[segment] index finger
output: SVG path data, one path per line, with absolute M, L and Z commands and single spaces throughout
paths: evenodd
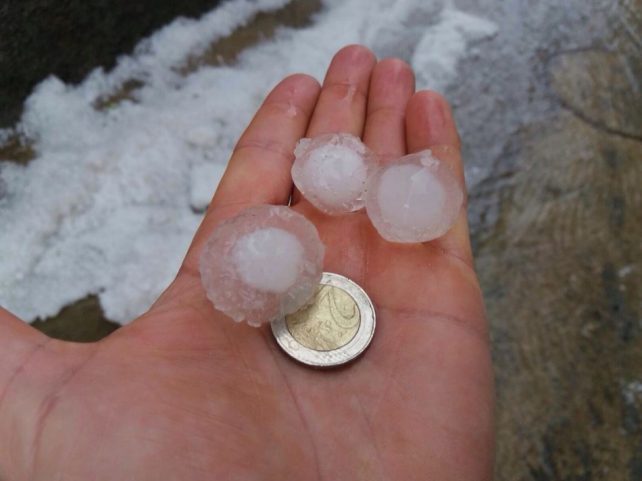
M 368 93 L 371 73 L 376 61 L 374 54 L 365 47 L 357 45 L 351 45 L 341 49 L 333 58 L 326 74 L 320 95 L 311 118 L 306 137 L 313 137 L 328 133 L 349 133 L 356 136 L 361 136 L 364 126 L 366 114 Z M 307 203 L 298 190 L 294 189 L 292 196 L 292 206 L 302 202 Z
M 224 175 L 205 216 L 193 240 L 183 265 L 196 267 L 200 249 L 218 223 L 222 220 L 251 205 L 266 204 L 284 204 L 288 202 L 292 187 L 290 171 L 293 158 L 293 150 L 296 143 L 305 133 L 320 90 L 318 82 L 310 76 L 300 74 L 289 77 L 280 82 L 267 97 L 237 144 Z

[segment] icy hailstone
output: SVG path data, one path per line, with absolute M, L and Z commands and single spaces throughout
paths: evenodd
M 463 191 L 454 175 L 446 165 L 434 157 L 429 150 L 420 152 L 402 157 L 396 161 L 380 168 L 369 180 L 366 198 L 366 210 L 373 224 L 382 237 L 388 241 L 404 243 L 425 242 L 439 237 L 446 233 L 456 220 L 463 202 Z
M 323 265 L 324 247 L 313 224 L 301 215 L 284 206 L 263 205 L 250 208 L 219 225 L 208 240 L 201 255 L 200 262 L 201 280 L 207 295 L 217 309 L 238 322 L 247 321 L 249 325 L 257 326 L 297 311 L 311 299 L 321 278 Z
M 364 207 L 364 193 L 368 177 L 377 166 L 376 156 L 363 144 L 359 138 L 349 134 L 341 133 L 321 135 L 312 139 L 305 138 L 300 140 L 294 152 L 296 157 L 292 169 L 292 180 L 305 198 L 321 211 L 331 215 L 337 215 L 358 210 Z

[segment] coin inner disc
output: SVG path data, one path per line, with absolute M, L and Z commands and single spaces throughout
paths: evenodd
M 287 329 L 296 340 L 305 347 L 320 351 L 329 351 L 338 349 L 347 344 L 354 338 L 360 326 L 361 318 L 359 307 L 353 298 L 345 290 L 329 285 L 319 285 L 310 305 L 290 315 L 285 318 Z

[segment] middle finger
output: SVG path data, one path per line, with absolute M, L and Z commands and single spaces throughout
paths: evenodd
M 362 46 L 352 45 L 343 48 L 335 55 L 328 69 L 317 104 L 312 115 L 306 136 L 313 137 L 328 133 L 348 133 L 361 137 L 365 123 L 370 76 L 376 63 L 376 58 L 370 50 Z M 298 189 L 294 189 L 292 200 L 293 206 L 303 199 Z

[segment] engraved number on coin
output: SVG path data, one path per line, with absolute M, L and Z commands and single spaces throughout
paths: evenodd
M 286 317 L 287 328 L 297 341 L 308 348 L 320 351 L 328 351 L 337 349 L 349 343 L 357 333 L 360 323 L 360 312 L 358 306 L 352 297 L 342 289 L 328 285 L 322 285 L 317 290 L 310 306 Z

